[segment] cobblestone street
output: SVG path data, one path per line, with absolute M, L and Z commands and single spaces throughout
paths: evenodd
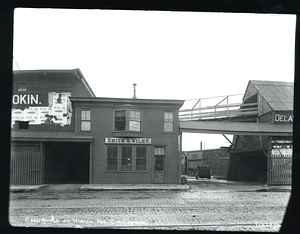
M 72 227 L 83 228 L 88 227 L 99 228 L 154 229 L 199 230 L 250 231 L 278 231 L 280 227 L 291 192 L 273 190 L 265 191 L 261 189 L 262 186 L 246 184 L 221 184 L 215 185 L 194 180 L 189 181 L 190 191 L 80 191 L 76 185 L 72 185 L 72 189 L 58 191 L 52 190 L 46 187 L 38 191 L 25 193 L 11 193 L 10 206 L 10 223 L 14 226 L 45 227 Z

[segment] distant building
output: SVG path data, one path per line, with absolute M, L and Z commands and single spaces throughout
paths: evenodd
M 292 136 L 257 136 L 247 136 L 235 135 L 233 139 L 230 155 L 230 160 L 227 178 L 231 180 L 251 181 L 254 182 L 272 184 L 291 184 L 292 156 L 293 141 Z M 294 84 L 290 82 L 266 81 L 250 80 L 246 89 L 243 99 L 243 104 L 255 104 L 254 112 L 256 113 L 256 118 L 244 119 L 243 121 L 263 123 L 270 123 L 274 125 L 293 125 L 293 104 Z
M 187 169 L 185 174 L 191 175 L 195 175 L 197 168 L 198 164 L 200 166 L 206 166 L 210 168 L 212 176 L 225 179 L 227 175 L 229 160 L 229 155 L 228 148 L 226 147 L 224 148 L 212 149 L 204 150 L 186 151 L 185 154 L 186 158 L 186 162 L 185 165 Z

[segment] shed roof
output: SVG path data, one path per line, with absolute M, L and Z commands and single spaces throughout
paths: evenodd
M 253 86 L 256 91 L 256 93 L 260 93 L 273 110 L 278 111 L 289 111 L 293 110 L 294 88 L 294 82 L 270 81 L 254 80 L 250 80 L 247 87 L 244 97 L 244 99 L 250 86 Z
M 26 85 L 29 91 L 55 92 L 71 92 L 73 96 L 84 97 L 82 96 L 89 97 L 95 97 L 95 95 L 78 67 L 77 69 L 65 70 L 27 70 L 13 71 L 13 86 L 22 85 Z

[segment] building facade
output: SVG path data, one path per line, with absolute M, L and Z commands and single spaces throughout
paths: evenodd
M 74 106 L 75 116 L 79 116 L 75 122 L 75 135 L 89 137 L 93 137 L 93 143 L 91 147 L 90 183 L 163 183 L 176 184 L 180 183 L 181 169 L 181 135 L 178 128 L 178 110 L 184 102 L 179 100 L 160 100 L 138 99 L 100 98 L 74 98 L 70 98 Z
M 271 185 L 280 184 L 291 184 L 292 163 L 293 137 L 288 132 L 285 136 L 247 135 L 249 136 L 234 135 L 230 155 L 230 160 L 227 178 L 231 180 L 237 180 L 263 183 Z M 293 104 L 294 84 L 290 82 L 264 81 L 250 80 L 246 89 L 243 99 L 243 104 L 254 104 L 253 112 L 257 117 L 253 119 L 245 119 L 242 121 L 249 122 L 266 123 L 274 125 L 293 125 Z
M 181 136 L 178 126 L 178 111 L 184 101 L 178 100 L 164 100 L 105 98 L 96 98 L 93 92 L 78 68 L 74 70 L 63 70 L 21 71 L 14 72 L 14 90 L 12 100 L 11 162 L 10 169 L 10 178 L 11 184 L 38 184 L 61 183 L 171 183 L 176 184 L 180 183 L 181 169 Z

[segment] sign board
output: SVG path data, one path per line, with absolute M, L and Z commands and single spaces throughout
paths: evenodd
M 15 121 L 27 121 L 30 125 L 51 124 L 58 124 L 62 126 L 71 124 L 72 110 L 72 106 L 69 97 L 72 93 L 61 93 L 49 92 L 47 99 L 47 104 L 41 106 L 41 103 L 38 94 L 35 96 L 32 94 L 31 96 L 24 94 L 23 96 L 13 95 L 12 121 L 12 125 L 14 125 Z M 26 109 L 18 108 L 21 104 L 26 105 Z
M 151 138 L 118 138 L 110 137 L 106 137 L 105 140 L 105 144 L 151 144 Z
M 289 111 L 290 112 L 276 112 L 274 113 L 273 122 L 275 124 L 293 124 L 293 120 L 294 116 L 293 117 L 293 112 Z

